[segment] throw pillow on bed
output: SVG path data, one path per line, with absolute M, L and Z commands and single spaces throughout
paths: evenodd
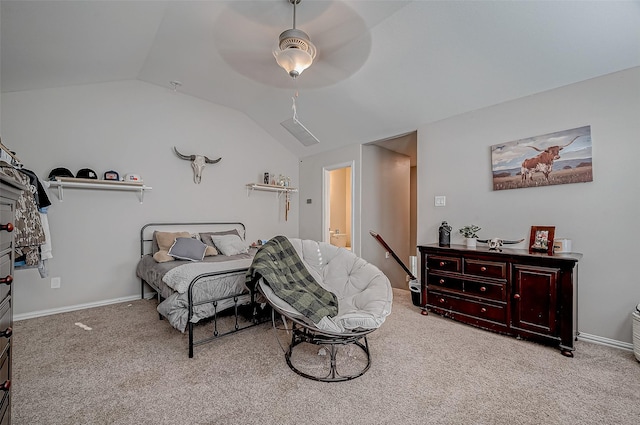
M 240 235 L 237 229 L 233 229 L 229 230 L 212 232 L 203 232 L 199 233 L 200 239 L 203 243 L 208 244 L 206 245 L 214 246 L 213 239 L 212 241 L 212 236 L 229 235 L 229 234 L 236 235 L 240 238 Z
M 212 240 L 217 249 L 225 256 L 230 256 L 249 252 L 248 251 L 248 247 L 242 239 L 238 235 L 234 234 L 230 234 L 226 235 L 212 235 Z
M 167 254 L 177 259 L 196 261 L 203 261 L 207 249 L 207 245 L 196 239 L 189 237 L 177 237 Z
M 157 243 L 159 251 L 163 251 L 168 252 L 171 247 L 175 242 L 176 238 L 183 237 L 191 238 L 191 234 L 188 232 L 167 232 L 156 231 L 154 234 L 154 238 Z
M 160 263 L 172 261 L 175 261 L 175 258 L 171 257 L 168 253 L 168 251 L 163 250 L 159 250 L 153 254 L 153 258 L 156 262 Z
M 214 256 L 219 254 L 215 247 L 213 246 L 207 245 L 207 247 L 205 253 L 205 257 L 208 256 Z

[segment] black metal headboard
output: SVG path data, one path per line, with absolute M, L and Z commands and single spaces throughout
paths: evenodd
M 152 252 L 153 235 L 155 231 L 177 232 L 182 231 L 193 233 L 220 231 L 235 229 L 239 232 L 243 239 L 246 239 L 246 228 L 244 224 L 240 222 L 168 222 L 164 223 L 150 223 L 146 224 L 141 228 L 140 235 L 140 252 L 141 256 Z

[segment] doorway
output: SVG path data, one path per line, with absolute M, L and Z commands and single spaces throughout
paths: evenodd
M 337 246 L 346 248 L 351 250 L 354 245 L 353 242 L 354 210 L 353 206 L 354 162 L 348 162 L 323 168 L 323 203 L 324 207 L 323 212 L 323 241 Z
M 368 212 L 362 215 L 360 226 L 364 230 L 372 230 L 381 235 L 405 265 L 411 265 L 411 256 L 417 256 L 417 131 L 363 145 L 362 165 L 360 173 L 362 183 L 361 210 Z M 375 239 L 363 236 L 361 247 L 361 257 L 378 267 L 390 279 L 393 287 L 408 289 L 407 275 L 403 268 L 388 256 L 386 252 Z

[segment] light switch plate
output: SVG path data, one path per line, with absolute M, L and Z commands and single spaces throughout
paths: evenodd
M 434 205 L 437 207 L 442 207 L 446 205 L 446 197 L 444 196 L 435 196 L 434 199 Z

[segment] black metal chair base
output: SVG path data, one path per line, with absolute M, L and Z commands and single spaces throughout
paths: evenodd
M 288 349 L 285 353 L 285 358 L 288 366 L 297 374 L 308 379 L 324 382 L 339 382 L 351 380 L 363 375 L 370 368 L 371 362 L 370 352 L 366 335 L 374 330 L 354 332 L 351 334 L 332 334 L 310 329 L 299 322 L 293 321 L 292 330 L 291 329 L 292 338 Z M 303 343 L 313 344 L 324 348 L 328 351 L 329 371 L 326 375 L 319 376 L 304 372 L 293 364 L 292 359 L 294 348 Z M 348 374 L 341 374 L 338 370 L 337 360 L 338 348 L 341 346 L 354 346 L 359 348 L 366 356 L 366 364 L 352 373 Z

